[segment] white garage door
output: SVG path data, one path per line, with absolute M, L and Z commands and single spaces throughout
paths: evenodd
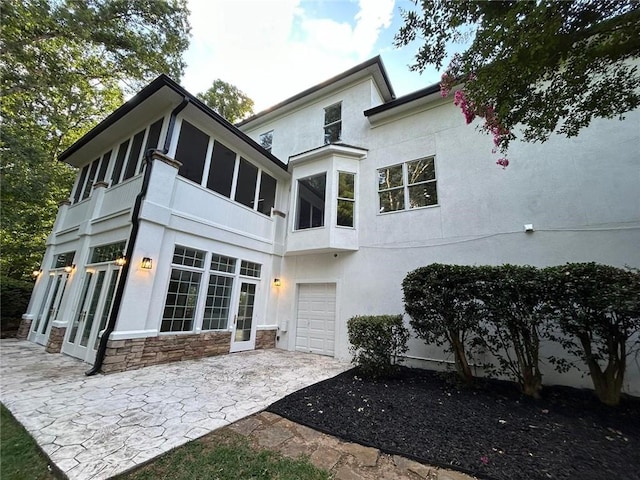
M 334 356 L 335 331 L 336 291 L 336 284 L 300 284 L 298 291 L 296 350 L 332 356 Z

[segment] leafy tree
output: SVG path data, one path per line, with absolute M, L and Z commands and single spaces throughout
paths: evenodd
M 478 297 L 484 305 L 485 319 L 476 326 L 477 337 L 475 343 L 484 350 L 490 352 L 497 361 L 497 365 L 489 364 L 483 365 L 489 373 L 505 375 L 515 380 L 524 394 L 537 398 L 542 387 L 542 374 L 540 370 L 540 331 L 543 325 L 544 316 L 542 312 L 545 282 L 545 278 L 536 267 L 505 264 L 497 267 L 483 266 L 475 267 L 479 275 Z
M 254 101 L 235 86 L 220 79 L 215 79 L 211 87 L 205 92 L 196 96 L 212 109 L 231 123 L 239 121 L 253 113 Z
M 554 131 L 570 137 L 576 135 L 595 118 L 619 118 L 640 105 L 640 73 L 632 61 L 640 56 L 640 3 L 635 0 L 529 1 L 473 1 L 421 0 L 419 10 L 403 11 L 404 24 L 395 37 L 395 46 L 405 46 L 417 38 L 424 38 L 424 43 L 419 49 L 412 70 L 422 71 L 430 63 L 440 68 L 447 57 L 450 43 L 471 44 L 464 53 L 455 55 L 443 77 L 442 87 L 444 95 L 456 83 L 464 82 L 463 89 L 456 93 L 456 103 L 462 108 L 468 123 L 477 115 L 485 119 L 483 129 L 493 134 L 496 146 L 505 151 L 517 125 L 523 126 L 523 140 L 545 142 Z
M 627 357 L 637 352 L 640 345 L 640 272 L 592 263 L 576 263 L 555 267 L 550 267 L 545 270 L 546 279 L 550 287 L 546 298 L 550 311 L 549 315 L 559 329 L 550 331 L 547 336 L 557 341 L 571 354 L 583 360 L 588 367 L 598 398 L 607 405 L 617 405 L 620 399 L 626 366 Z M 574 365 L 566 359 L 550 358 L 558 369 L 563 372 Z
M 417 336 L 429 344 L 434 343 L 439 346 L 446 345 L 446 348 L 454 354 L 456 370 L 459 376 L 468 383 L 474 379 L 468 359 L 477 326 L 484 316 L 483 305 L 476 298 L 476 285 L 479 277 L 477 268 L 470 266 L 431 264 L 408 273 L 402 283 L 406 313 L 411 317 L 410 324 Z
M 120 0 L 0 0 L 0 111 L 2 126 L 0 177 L 2 181 L 0 204 L 2 219 L 0 238 L 3 253 L 0 274 L 26 278 L 42 257 L 45 239 L 54 221 L 58 202 L 67 196 L 75 174 L 72 169 L 57 162 L 57 156 L 100 120 L 122 103 L 125 93 L 132 93 L 161 72 L 179 78 L 184 68 L 182 54 L 188 46 L 189 27 L 186 0 L 151 0 L 143 2 Z

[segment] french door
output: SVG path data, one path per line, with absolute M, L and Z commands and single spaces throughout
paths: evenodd
M 105 328 L 112 306 L 116 287 L 120 272 L 120 267 L 110 264 L 86 269 L 79 300 L 65 345 L 65 353 L 81 359 L 89 363 L 94 363 L 96 352 L 100 337 Z
M 45 292 L 42 302 L 33 323 L 32 329 L 29 336 L 29 339 L 43 345 L 46 344 L 52 322 L 56 320 L 67 283 L 68 275 L 65 271 L 53 271 L 49 275 Z
M 235 352 L 247 350 L 251 350 L 255 348 L 255 334 L 256 328 L 254 318 L 254 308 L 259 284 L 257 282 L 242 280 L 238 291 L 232 332 L 230 352 Z

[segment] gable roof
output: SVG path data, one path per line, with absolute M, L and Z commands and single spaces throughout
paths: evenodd
M 85 163 L 96 155 L 90 147 L 95 143 L 98 149 L 105 149 L 112 145 L 112 137 L 125 133 L 131 133 L 130 125 L 120 121 L 126 117 L 134 122 L 142 118 L 150 117 L 150 121 L 154 120 L 153 115 L 159 115 L 174 107 L 185 99 L 191 104 L 263 157 L 268 159 L 283 170 L 287 171 L 287 166 L 281 161 L 213 110 L 166 75 L 161 74 L 132 98 L 117 109 L 72 145 L 59 155 L 58 160 L 63 161 L 75 166 Z
M 373 76 L 375 83 L 379 90 L 384 101 L 388 102 L 395 99 L 395 94 L 380 55 L 378 55 L 349 69 L 342 73 L 303 91 L 283 101 L 236 124 L 236 126 L 240 128 L 254 122 L 258 123 L 276 111 L 280 114 L 282 109 L 292 109 L 315 94 L 323 90 L 333 89 L 337 89 L 354 79 L 363 78 L 369 75 Z

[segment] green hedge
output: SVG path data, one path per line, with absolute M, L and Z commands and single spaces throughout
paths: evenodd
M 454 354 L 457 371 L 466 382 L 473 378 L 468 359 L 483 358 L 488 351 L 496 363 L 479 362 L 488 375 L 501 375 L 509 377 L 518 383 L 523 393 L 537 397 L 542 386 L 539 351 L 542 341 L 553 341 L 564 347 L 566 355 L 548 358 L 560 373 L 575 367 L 577 359 L 586 365 L 593 381 L 596 393 L 602 402 L 611 405 L 619 403 L 627 359 L 640 350 L 640 275 L 637 271 L 590 263 L 577 263 L 541 269 L 529 266 L 465 266 L 434 264 L 411 271 L 403 281 L 405 309 L 411 318 L 410 323 L 419 338 L 430 344 L 443 345 Z
M 408 331 L 404 325 L 401 315 L 382 315 L 378 316 L 356 316 L 349 319 L 347 324 L 348 330 L 348 336 L 353 356 L 353 363 L 358 367 L 364 376 L 376 377 L 392 375 L 401 361 L 401 355 L 407 351 Z
M 0 277 L 0 311 L 1 327 L 4 337 L 8 333 L 17 330 L 22 314 L 26 313 L 33 287 L 33 283 L 28 281 L 18 280 L 6 277 Z

